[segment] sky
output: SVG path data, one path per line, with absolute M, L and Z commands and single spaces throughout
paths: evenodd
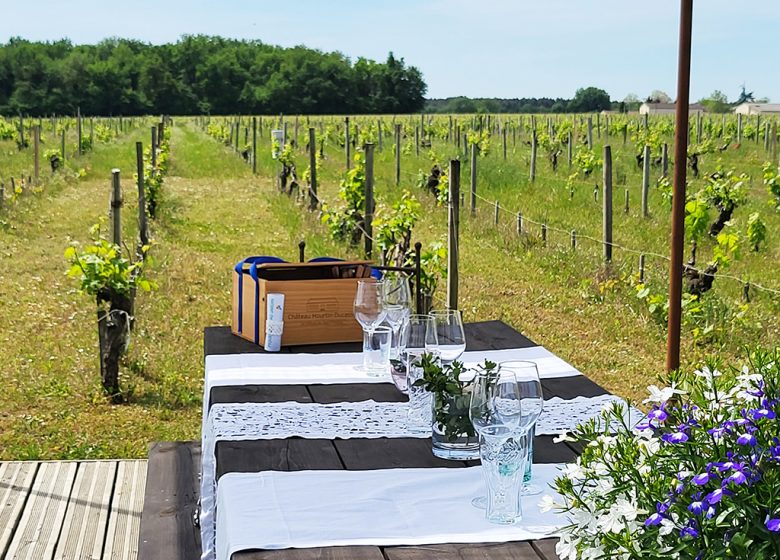
M 129 3 L 112 0 L 0 0 L 0 43 L 14 36 L 36 41 L 68 38 L 75 43 L 94 43 L 111 36 L 137 39 L 156 44 L 175 41 L 183 34 L 204 34 L 257 40 L 284 46 L 303 45 L 325 51 L 339 51 L 354 60 L 361 56 L 384 61 L 390 51 L 421 70 L 428 85 L 428 97 L 572 97 L 578 87 L 596 86 L 606 90 L 612 99 L 621 100 L 630 92 L 644 99 L 652 90 L 662 90 L 675 98 L 680 1 L 674 0 L 291 0 L 135 0 Z M 780 101 L 780 77 L 776 39 L 780 21 L 780 0 L 737 2 L 733 0 L 696 0 L 694 10 L 691 97 L 694 101 L 720 89 L 733 101 L 743 84 L 757 96 Z

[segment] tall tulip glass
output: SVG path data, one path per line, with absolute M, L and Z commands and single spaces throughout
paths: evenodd
M 372 347 L 372 338 L 375 330 L 384 320 L 386 316 L 384 297 L 384 286 L 382 282 L 371 279 L 366 279 L 358 282 L 353 308 L 355 318 L 361 325 L 363 329 L 363 365 L 359 368 L 366 373 L 373 375 L 382 374 L 373 365 L 369 355 Z
M 471 421 L 480 438 L 480 456 L 487 489 L 486 517 L 491 523 L 510 524 L 522 518 L 520 498 L 525 456 L 523 431 L 519 429 L 522 418 L 522 404 L 519 390 L 513 372 L 500 370 L 480 373 L 475 377 L 469 412 Z

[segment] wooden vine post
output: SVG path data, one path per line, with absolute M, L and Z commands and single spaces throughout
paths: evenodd
M 448 231 L 447 302 L 447 309 L 458 309 L 458 280 L 459 274 L 458 270 L 459 248 L 460 180 L 460 160 L 454 159 L 450 161 L 449 172 Z
M 145 197 L 144 182 L 143 147 L 142 142 L 136 142 L 136 159 L 138 199 L 138 216 L 139 240 L 141 247 L 148 245 L 150 240 L 149 236 L 147 214 Z M 139 249 L 138 254 L 145 259 L 146 252 Z
M 78 154 L 80 157 L 83 153 L 82 142 L 82 119 L 80 111 L 80 107 L 77 107 L 77 134 Z
M 375 202 L 373 193 L 374 171 L 374 143 L 366 143 L 364 147 L 365 151 L 365 201 L 364 224 L 364 247 L 366 258 L 370 259 L 372 255 L 373 244 L 372 235 L 372 226 Z
M 119 386 L 119 361 L 128 344 L 133 310 L 133 293 L 122 294 L 109 287 L 104 287 L 99 290 L 96 297 L 98 306 L 97 313 L 100 354 L 101 378 L 104 389 L 115 403 L 123 401 Z M 119 169 L 113 169 L 112 175 L 111 217 L 112 231 L 112 242 L 121 246 L 121 197 L 120 174 Z
M 317 198 L 317 180 L 316 157 L 317 150 L 316 147 L 315 127 L 309 127 L 308 133 L 309 137 L 309 154 L 310 166 L 309 205 L 309 209 L 313 211 L 317 208 L 318 201 Z
M 645 145 L 643 152 L 643 173 L 642 186 L 641 209 L 643 217 L 648 217 L 649 214 L 648 203 L 650 176 L 650 145 Z
M 470 165 L 470 189 L 471 193 L 470 204 L 471 215 L 474 216 L 476 213 L 477 187 L 477 145 L 473 143 L 471 144 Z
M 34 157 L 34 185 L 39 186 L 40 170 L 40 139 L 41 129 L 40 125 L 35 125 L 33 128 L 33 135 Z
M 396 186 L 400 185 L 401 167 L 401 124 L 395 124 L 395 182 Z
M 257 174 L 257 117 L 253 115 L 252 120 L 252 168 L 253 174 Z
M 345 129 L 345 156 L 346 170 L 349 171 L 351 167 L 350 148 L 350 130 L 349 117 L 345 117 L 344 123 Z
M 613 228 L 613 210 L 612 167 L 612 161 L 611 146 L 604 146 L 603 163 L 603 233 L 604 257 L 606 262 L 611 262 L 612 258 Z

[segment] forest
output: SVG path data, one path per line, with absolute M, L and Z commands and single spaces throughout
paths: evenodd
M 33 116 L 76 113 L 78 107 L 83 115 L 200 114 L 258 114 L 409 113 L 422 109 L 427 88 L 420 71 L 390 53 L 383 63 L 359 57 L 355 62 L 339 52 L 324 52 L 300 46 L 284 48 L 253 41 L 199 35 L 184 36 L 174 44 L 153 45 L 139 41 L 117 38 L 106 39 L 95 45 L 75 45 L 67 39 L 50 42 L 33 42 L 16 37 L 0 45 L 0 114 L 13 115 L 21 113 Z

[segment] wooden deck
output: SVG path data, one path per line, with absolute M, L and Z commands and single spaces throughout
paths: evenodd
M 139 530 L 146 482 L 147 460 L 107 460 L 103 461 L 14 462 L 0 462 L 0 560 L 135 560 L 138 555 Z

